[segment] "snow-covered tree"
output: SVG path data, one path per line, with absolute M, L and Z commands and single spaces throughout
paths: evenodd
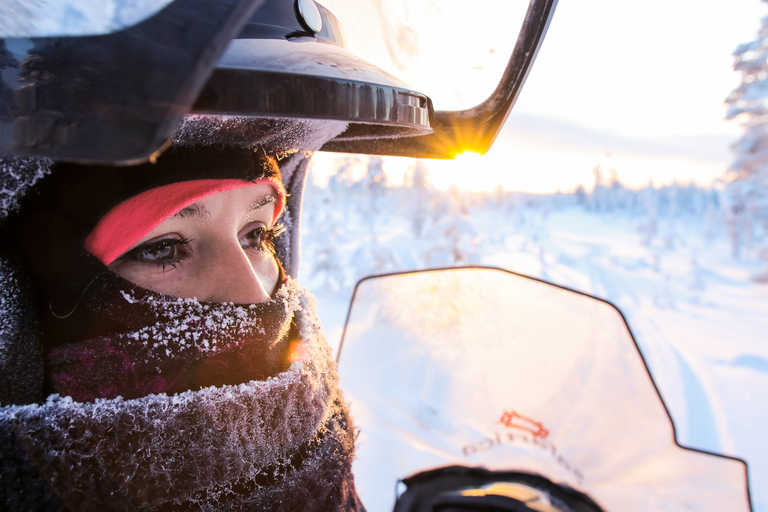
M 388 178 L 383 169 L 383 161 L 381 157 L 376 156 L 372 156 L 369 160 L 365 175 L 359 183 L 362 194 L 360 198 L 363 202 L 363 214 L 366 216 L 369 223 L 371 239 L 375 245 L 377 234 L 377 226 L 376 221 L 381 209 L 383 199 L 386 193 L 387 182 Z
M 480 259 L 477 249 L 477 242 L 478 232 L 470 217 L 458 211 L 454 211 L 433 225 L 427 236 L 434 242 L 426 252 L 424 256 L 427 267 L 439 267 L 480 264 Z
M 607 211 L 626 210 L 629 203 L 628 198 L 628 191 L 624 184 L 621 181 L 615 168 L 610 169 L 606 185 L 606 201 Z
M 600 212 L 604 210 L 605 206 L 606 184 L 606 178 L 600 165 L 598 165 L 593 168 L 592 172 L 594 179 L 594 185 L 590 195 L 589 205 L 591 210 Z
M 579 185 L 574 193 L 576 200 L 577 205 L 584 207 L 587 200 L 587 194 L 583 185 Z
M 480 260 L 477 246 L 479 234 L 468 212 L 467 199 L 464 192 L 457 185 L 452 185 L 448 192 L 450 199 L 445 202 L 450 204 L 448 211 L 439 219 L 434 222 L 427 234 L 427 238 L 431 241 L 431 245 L 424 254 L 424 260 L 427 267 L 435 267 L 478 264 Z
M 355 156 L 345 155 L 337 160 L 337 171 L 329 178 L 328 187 L 332 194 L 333 201 L 342 205 L 343 209 L 344 217 L 348 218 L 350 214 L 350 206 L 353 194 L 352 191 L 354 184 L 354 168 L 360 164 L 359 158 Z
M 346 202 L 351 195 L 350 188 L 355 184 L 344 176 L 345 163 L 341 163 L 338 172 L 330 178 L 327 187 L 320 187 L 311 175 L 306 184 L 304 207 L 313 214 L 303 216 L 302 253 L 312 255 L 304 259 L 302 271 L 313 283 L 316 289 L 336 291 L 348 285 L 346 270 L 349 257 L 346 253 L 345 246 L 349 241 L 346 210 L 349 208 Z
M 368 161 L 364 175 L 355 184 L 355 196 L 358 207 L 360 227 L 367 226 L 367 235 L 364 230 L 359 230 L 357 237 L 357 249 L 352 256 L 350 263 L 355 280 L 369 275 L 383 273 L 395 270 L 399 267 L 399 260 L 397 255 L 389 244 L 380 239 L 381 232 L 392 219 L 384 213 L 390 211 L 386 206 L 388 198 L 388 178 L 383 168 L 383 161 L 381 157 L 371 156 Z
M 318 225 L 316 230 L 312 232 L 314 244 L 310 249 L 312 254 L 313 276 L 318 276 L 324 288 L 333 291 L 337 291 L 348 284 L 346 275 L 347 261 L 344 251 L 343 246 L 348 240 L 341 216 L 327 208 L 326 221 Z
M 681 212 L 680 206 L 681 194 L 679 185 L 675 182 L 671 185 L 666 187 L 668 196 L 668 204 L 666 214 L 665 231 L 663 241 L 666 248 L 673 249 L 677 246 L 680 241 L 678 235 L 676 223 Z
M 404 177 L 404 183 L 409 192 L 406 196 L 408 203 L 404 209 L 409 212 L 411 226 L 414 236 L 418 239 L 422 238 L 429 219 L 429 212 L 431 208 L 431 193 L 429 179 L 429 172 L 427 168 L 420 160 L 416 160 L 413 166 L 409 168 Z
M 645 246 L 650 246 L 657 235 L 659 229 L 658 224 L 659 194 L 650 180 L 645 188 L 639 191 L 640 198 L 638 202 L 641 204 L 644 217 L 638 226 L 638 230 L 642 236 L 642 241 Z
M 763 238 L 762 245 L 768 243 L 763 235 L 768 232 L 768 16 L 761 19 L 761 27 L 755 40 L 738 46 L 734 52 L 735 60 L 734 68 L 742 74 L 742 83 L 725 99 L 728 106 L 726 119 L 740 119 L 744 128 L 744 134 L 734 145 L 735 159 L 730 169 L 732 180 L 726 191 L 726 209 L 734 256 L 738 256 L 743 246 L 749 248 L 756 233 Z

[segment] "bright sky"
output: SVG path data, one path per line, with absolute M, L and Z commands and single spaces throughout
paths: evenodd
M 741 133 L 737 122 L 724 122 L 724 99 L 739 82 L 739 75 L 732 71 L 734 47 L 754 38 L 768 9 L 758 0 L 699 1 L 695 0 L 647 0 L 643 2 L 617 2 L 610 0 L 577 0 L 560 2 L 541 52 L 500 139 L 486 157 L 496 165 L 509 158 L 519 170 L 504 183 L 506 187 L 542 191 L 592 183 L 591 170 L 595 165 L 616 169 L 623 180 L 638 187 L 652 179 L 658 185 L 676 180 L 708 183 L 725 173 L 731 158 L 728 145 Z
M 641 186 L 652 180 L 656 185 L 677 181 L 709 183 L 724 174 L 731 158 L 728 145 L 741 133 L 737 123 L 724 121 L 724 100 L 740 79 L 732 69 L 734 47 L 754 38 L 768 9 L 760 0 L 647 0 L 643 2 L 618 2 L 614 0 L 561 0 L 541 50 L 515 108 L 492 150 L 484 157 L 464 157 L 455 162 L 426 161 L 433 183 L 444 188 L 454 181 L 465 188 L 492 189 L 501 184 L 508 189 L 547 192 L 572 189 L 580 184 L 591 186 L 593 166 L 618 169 L 619 177 L 629 185 Z M 386 158 L 385 169 L 395 181 L 411 163 L 404 159 Z M 483 173 L 466 171 L 475 167 L 483 168 Z M 445 58 L 455 58 L 456 47 Z

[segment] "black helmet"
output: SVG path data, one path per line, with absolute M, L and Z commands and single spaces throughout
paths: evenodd
M 266 133 L 263 120 L 339 120 L 350 125 L 322 146 L 323 150 L 422 157 L 450 158 L 464 150 L 483 152 L 489 148 L 514 103 L 540 45 L 557 1 L 532 0 L 516 43 L 500 84 L 486 102 L 464 111 L 435 111 L 430 98 L 346 50 L 339 22 L 330 11 L 311 0 L 231 0 L 212 2 L 201 0 L 166 0 L 162 8 L 124 0 L 109 25 L 83 29 L 69 16 L 36 24 L 38 15 L 54 17 L 61 14 L 50 9 L 36 13 L 34 6 L 14 12 L 7 8 L 0 23 L 0 92 L 0 152 L 73 161 L 130 164 L 153 158 L 168 144 L 185 116 L 193 123 L 203 115 L 237 117 L 240 122 L 226 128 L 255 142 Z

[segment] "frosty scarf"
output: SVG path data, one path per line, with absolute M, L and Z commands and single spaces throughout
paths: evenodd
M 189 390 L 175 394 L 161 393 L 130 399 L 120 397 L 78 401 L 53 394 L 43 405 L 7 406 L 0 411 L 0 504 L 6 510 L 318 510 L 360 510 L 350 470 L 354 446 L 354 432 L 337 385 L 336 369 L 314 313 L 314 299 L 290 282 L 275 297 L 288 316 L 294 312 L 296 341 L 288 352 L 292 355 L 287 368 L 268 378 L 202 388 L 206 378 L 196 378 Z M 96 374 L 102 374 L 117 361 L 132 361 L 118 379 L 80 379 L 76 386 L 87 398 L 102 385 L 110 393 L 116 392 L 111 386 L 147 391 L 159 386 L 171 387 L 162 355 L 166 349 L 186 361 L 207 361 L 211 355 L 229 353 L 267 326 L 250 325 L 244 312 L 245 322 L 238 327 L 229 326 L 225 337 L 214 336 L 216 329 L 206 330 L 208 317 L 194 325 L 199 338 L 185 336 L 191 323 L 177 325 L 179 335 L 165 338 L 169 345 L 148 342 L 141 354 L 131 351 L 129 340 L 150 339 L 151 330 L 136 330 L 130 335 L 86 344 L 74 351 L 62 344 L 49 354 L 54 376 L 70 375 L 72 367 L 87 367 L 91 350 Z M 197 316 L 195 301 L 179 301 L 177 305 Z M 164 384 L 142 377 L 150 374 L 156 364 Z M 138 302 L 163 317 L 169 308 Z M 162 332 L 170 334 L 171 324 L 165 323 Z M 133 301 L 142 298 L 127 294 L 124 300 Z M 113 350 L 128 353 L 112 358 Z
M 81 402 L 104 398 L 139 398 L 151 393 L 171 394 L 211 386 L 261 380 L 285 370 L 296 354 L 291 352 L 291 342 L 296 346 L 296 334 L 291 341 L 288 331 L 293 313 L 298 307 L 295 281 L 289 279 L 280 287 L 271 301 L 259 304 L 239 305 L 228 303 L 210 303 L 161 295 L 135 286 L 110 272 L 101 275 L 97 291 L 88 293 L 89 302 L 80 308 L 78 333 L 89 332 L 98 334 L 83 341 L 55 345 L 46 356 L 49 391 Z M 64 330 L 60 325 L 52 331 L 58 333 Z

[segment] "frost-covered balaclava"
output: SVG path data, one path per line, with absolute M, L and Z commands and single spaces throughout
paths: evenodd
M 338 387 L 334 364 L 315 317 L 313 299 L 291 279 L 297 263 L 291 235 L 277 244 L 277 254 L 287 270 L 269 302 L 262 304 L 217 304 L 165 296 L 134 286 L 108 270 L 101 259 L 85 250 L 85 240 L 112 208 L 149 190 L 185 181 L 216 180 L 273 181 L 281 191 L 280 172 L 275 159 L 262 149 L 177 143 L 154 163 L 123 169 L 66 164 L 50 164 L 38 159 L 5 159 L 6 169 L 14 165 L 13 177 L 21 185 L 38 168 L 53 171 L 18 202 L 19 215 L 5 223 L 1 265 L 3 277 L 0 363 L 6 371 L 0 382 L 0 502 L 8 510 L 47 509 L 96 510 L 358 510 L 350 469 L 355 437 Z M 294 153 L 283 161 L 303 184 L 302 155 Z M 282 221 L 290 224 L 299 207 L 289 199 Z M 35 387 L 45 385 L 46 400 Z
M 272 353 L 281 348 L 291 318 L 278 303 L 243 305 L 238 309 L 222 304 L 178 303 L 167 297 L 139 290 L 107 268 L 109 264 L 165 219 L 199 199 L 226 190 L 258 184 L 271 184 L 276 192 L 276 217 L 281 212 L 285 196 L 276 160 L 262 151 L 234 148 L 224 150 L 207 147 L 172 147 L 155 162 L 127 168 L 56 164 L 51 175 L 41 182 L 38 194 L 28 198 L 28 214 L 19 219 L 11 233 L 35 284 L 45 371 L 44 394 L 58 393 L 82 402 L 102 398 L 138 398 L 150 392 L 173 393 L 212 385 L 262 379 L 285 368 Z

